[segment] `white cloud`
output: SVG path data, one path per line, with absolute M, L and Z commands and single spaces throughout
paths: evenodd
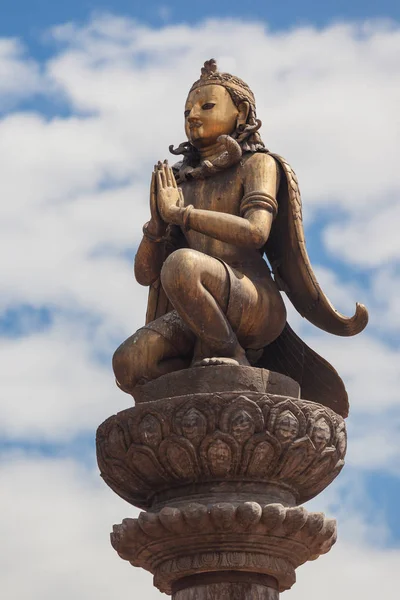
M 369 207 L 365 206 L 364 211 L 352 215 L 350 219 L 327 227 L 324 237 L 326 245 L 333 255 L 337 255 L 349 263 L 366 268 L 385 266 L 394 261 L 399 262 L 400 258 L 400 238 L 398 234 L 398 224 L 400 220 L 400 208 L 399 191 L 395 190 L 391 193 L 387 192 L 372 200 Z
M 315 336 L 307 336 L 307 342 L 314 349 L 332 363 L 346 382 L 349 393 L 352 410 L 358 414 L 379 413 L 384 410 L 399 405 L 398 391 L 400 374 L 398 369 L 399 359 L 399 350 L 392 349 L 364 332 L 357 337 L 349 338 L 332 338 L 326 334 Z
M 315 563 L 307 563 L 298 570 L 296 583 L 292 590 L 285 594 L 285 598 L 295 598 L 307 600 L 318 600 L 323 596 L 324 600 L 335 600 L 339 597 L 345 599 L 362 598 L 372 600 L 382 596 L 390 600 L 395 600 L 397 596 L 396 584 L 393 577 L 399 564 L 400 554 L 398 550 L 380 551 L 373 547 L 365 548 L 353 543 L 343 544 L 339 541 L 336 548 L 331 549 L 332 555 L 323 556 Z
M 4 486 L 0 502 L 2 513 L 9 517 L 2 520 L 1 529 L 2 539 L 7 541 L 0 553 L 0 575 L 3 593 L 11 600 L 21 600 L 26 598 L 48 600 L 57 596 L 60 600 L 73 598 L 110 600 L 117 592 L 122 594 L 133 587 L 139 595 L 157 599 L 161 594 L 151 592 L 152 585 L 151 576 L 144 572 L 136 572 L 116 555 L 109 542 L 109 533 L 114 522 L 120 522 L 124 516 L 135 516 L 137 511 L 108 491 L 96 473 L 83 468 L 69 460 L 41 459 L 6 456 L 1 469 L 1 477 Z
M 63 443 L 83 431 L 90 433 L 92 438 L 98 425 L 112 413 L 133 404 L 132 398 L 120 392 L 114 383 L 111 365 L 104 366 L 96 363 L 91 355 L 94 344 L 89 344 L 84 331 L 72 323 L 64 323 L 48 332 L 40 333 L 10 341 L 3 339 L 0 345 L 0 354 L 2 365 L 2 399 L 0 413 L 0 429 L 2 438 L 25 440 L 34 439 Z
M 0 38 L 0 111 L 11 108 L 16 101 L 26 98 L 36 93 L 43 92 L 44 81 L 41 77 L 40 71 L 36 62 L 25 55 L 24 49 L 20 41 L 14 38 Z

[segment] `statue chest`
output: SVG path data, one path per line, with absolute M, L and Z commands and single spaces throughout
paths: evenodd
M 192 205 L 198 209 L 210 210 L 235 215 L 239 215 L 240 204 L 243 197 L 243 187 L 240 175 L 237 169 L 231 169 L 206 179 L 185 182 L 182 186 L 185 206 Z

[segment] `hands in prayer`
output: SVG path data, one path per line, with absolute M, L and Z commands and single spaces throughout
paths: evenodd
M 154 175 L 156 182 L 156 188 L 157 208 L 160 215 L 164 222 L 169 223 L 177 223 L 182 212 L 183 212 L 184 204 L 182 192 L 178 187 L 172 170 L 167 161 L 166 160 L 162 163 L 160 160 L 154 168 Z

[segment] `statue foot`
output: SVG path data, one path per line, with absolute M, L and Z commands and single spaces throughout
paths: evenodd
M 191 365 L 194 367 L 209 366 L 224 365 L 245 366 L 249 366 L 250 364 L 246 358 L 246 357 L 239 359 L 232 358 L 226 357 L 209 357 L 195 362 Z

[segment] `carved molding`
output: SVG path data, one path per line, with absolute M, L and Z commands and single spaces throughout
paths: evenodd
M 254 392 L 243 394 L 225 392 L 221 393 L 200 393 L 159 400 L 122 411 L 106 420 L 99 428 L 97 434 L 97 454 L 100 471 L 106 483 L 125 500 L 141 508 L 151 508 L 155 495 L 181 486 L 214 482 L 255 482 L 259 484 L 269 484 L 284 488 L 294 496 L 296 504 L 307 501 L 327 487 L 343 467 L 346 448 L 346 432 L 343 419 L 331 410 L 313 402 Z
M 170 594 L 173 583 L 182 578 L 196 573 L 232 570 L 267 574 L 277 579 L 280 591 L 288 590 L 295 581 L 295 568 L 308 560 L 312 560 L 329 551 L 336 540 L 336 520 L 326 518 L 322 513 L 310 513 L 303 507 L 285 507 L 279 504 L 270 504 L 263 507 L 255 502 L 247 502 L 236 505 L 229 503 L 216 503 L 210 506 L 194 503 L 188 504 L 181 508 L 165 507 L 158 513 L 141 512 L 137 519 L 126 519 L 119 525 L 114 525 L 111 542 L 118 554 L 134 566 L 142 567 L 154 574 L 155 585 L 163 592 Z

